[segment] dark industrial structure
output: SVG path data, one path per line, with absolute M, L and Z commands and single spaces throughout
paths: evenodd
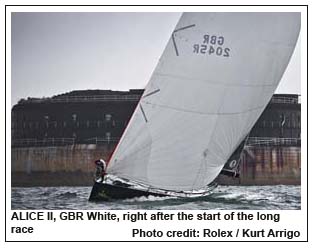
M 284 94 L 275 94 L 263 113 L 255 125 L 251 132 L 250 136 L 255 137 L 264 137 L 287 138 L 300 138 L 301 124 L 301 106 L 298 95 Z
M 12 146 L 33 146 L 45 144 L 69 144 L 67 143 L 90 144 L 95 142 L 114 142 L 119 139 L 133 112 L 144 90 L 117 91 L 103 90 L 89 90 L 85 91 L 75 91 L 50 98 L 29 98 L 26 100 L 22 100 L 12 108 Z
M 118 141 L 130 118 L 144 90 L 140 89 L 121 92 L 123 91 L 97 90 L 75 91 L 50 98 L 29 98 L 26 100 L 22 99 L 12 108 L 12 146 L 39 146 L 43 144 L 54 144 L 61 143 L 66 144 L 70 143 L 89 144 L 96 142 L 113 142 Z M 275 138 L 300 138 L 300 120 L 300 104 L 298 99 L 298 95 L 274 95 L 274 96 L 262 115 L 255 125 L 248 137 Z

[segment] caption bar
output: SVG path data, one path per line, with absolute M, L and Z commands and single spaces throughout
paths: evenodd
M 223 212 L 198 211 L 194 212 L 176 211 L 172 212 L 156 211 L 126 211 L 18 211 L 12 211 L 11 216 L 7 230 L 7 235 L 14 240 L 36 240 L 34 235 L 45 235 L 47 229 L 55 231 L 50 239 L 46 235 L 44 240 L 57 240 L 58 232 L 60 237 L 58 240 L 63 241 L 67 239 L 61 236 L 63 231 L 71 230 L 74 234 L 67 234 L 68 240 L 87 241 L 91 240 L 104 241 L 115 240 L 117 235 L 119 240 L 130 241 L 145 241 L 154 240 L 167 241 L 171 240 L 214 241 L 218 240 L 227 241 L 238 241 L 242 240 L 249 241 L 297 241 L 302 240 L 302 233 L 300 229 L 293 224 L 288 224 L 286 218 L 284 224 L 282 214 L 278 212 L 247 212 L 239 211 Z M 95 227 L 103 232 L 105 239 L 101 238 L 95 238 L 91 235 Z M 84 229 L 84 239 L 80 234 L 79 227 Z M 87 233 L 90 227 L 91 238 Z M 72 239 L 75 235 L 80 237 Z

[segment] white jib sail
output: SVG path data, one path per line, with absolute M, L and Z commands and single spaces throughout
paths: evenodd
M 108 173 L 142 183 L 157 188 L 179 191 L 187 191 L 201 189 L 215 179 L 232 153 L 249 132 L 271 98 L 287 66 L 295 46 L 300 30 L 300 13 L 184 13 L 178 23 L 168 43 L 122 138 L 109 163 Z

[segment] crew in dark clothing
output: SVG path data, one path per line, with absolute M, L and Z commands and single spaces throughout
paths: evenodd
M 100 182 L 103 182 L 104 178 L 104 177 L 106 174 L 106 164 L 104 160 L 102 159 L 100 159 L 95 161 L 96 167 L 95 178 L 96 182 L 98 180 L 100 180 Z

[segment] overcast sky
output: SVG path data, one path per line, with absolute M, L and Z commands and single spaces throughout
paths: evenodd
M 16 104 L 19 99 L 30 97 L 47 97 L 73 90 L 98 89 L 127 90 L 133 88 L 144 88 L 164 49 L 179 18 L 182 13 L 12 13 L 12 96 L 11 105 Z M 300 94 L 300 50 L 298 46 L 277 91 L 279 93 L 291 93 Z

